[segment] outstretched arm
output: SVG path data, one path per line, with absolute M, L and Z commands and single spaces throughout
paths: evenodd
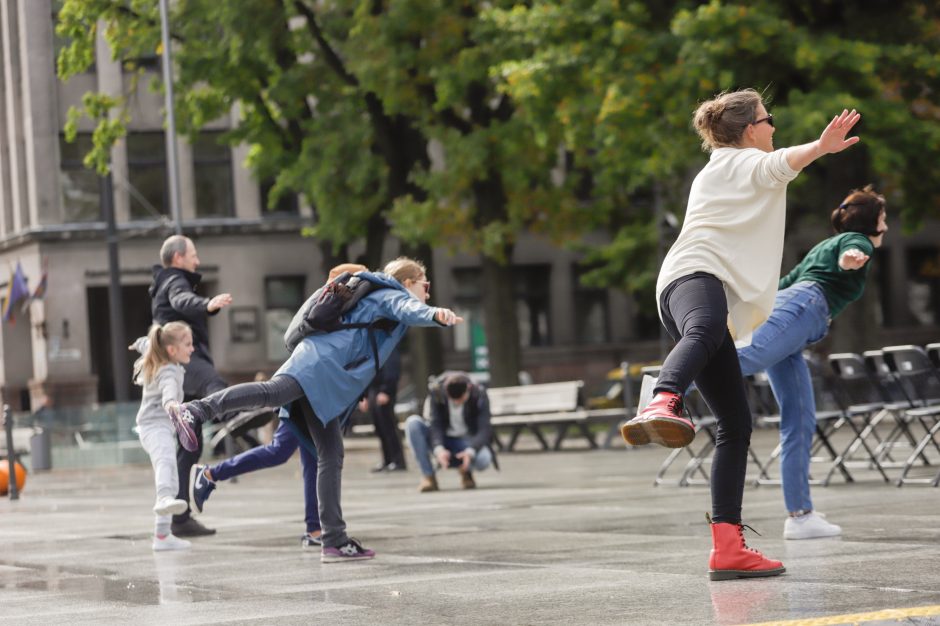
M 856 136 L 846 138 L 846 136 L 860 119 L 861 115 L 854 110 L 850 111 L 845 110 L 839 115 L 835 116 L 825 129 L 818 140 L 813 142 L 788 148 L 786 156 L 788 164 L 795 170 L 801 170 L 822 156 L 843 151 L 858 142 L 860 138 Z

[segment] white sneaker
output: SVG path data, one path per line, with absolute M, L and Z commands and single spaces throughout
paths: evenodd
M 178 515 L 184 513 L 188 508 L 188 503 L 184 500 L 175 498 L 168 496 L 163 496 L 165 497 L 158 498 L 153 508 L 153 512 L 158 515 Z
M 798 517 L 789 516 L 786 520 L 783 535 L 785 539 L 792 540 L 807 539 L 839 536 L 842 532 L 841 527 L 827 521 L 822 515 L 815 512 L 811 512 Z
M 156 536 L 154 537 L 152 547 L 153 551 L 161 551 L 184 550 L 191 548 L 191 542 L 187 540 L 178 538 L 172 534 L 169 534 L 162 538 Z

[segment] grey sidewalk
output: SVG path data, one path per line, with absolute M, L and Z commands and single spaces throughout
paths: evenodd
M 439 476 L 442 493 L 417 494 L 418 473 L 369 474 L 378 452 L 360 449 L 347 452 L 344 480 L 344 510 L 351 534 L 379 553 L 373 562 L 321 565 L 318 554 L 299 548 L 303 512 L 299 462 L 243 477 L 238 484 L 224 484 L 212 495 L 202 520 L 220 531 L 213 537 L 196 539 L 190 552 L 153 554 L 150 549 L 152 478 L 149 466 L 31 474 L 20 502 L 0 501 L 0 624 L 308 624 L 534 624 L 543 623 L 730 624 L 815 617 L 940 605 L 940 490 L 922 486 L 896 487 L 877 482 L 873 474 L 859 473 L 860 482 L 814 489 L 816 506 L 846 530 L 843 539 L 783 542 L 783 507 L 777 486 L 747 487 L 744 520 L 763 534 L 748 543 L 785 562 L 789 572 L 779 578 L 711 583 L 705 576 L 710 538 L 704 516 L 709 504 L 707 488 L 652 487 L 652 478 L 666 451 L 649 449 L 501 455 L 502 472 L 480 473 L 477 491 L 461 492 L 454 471 Z M 909 624 L 939 623 L 940 609 L 925 618 L 908 611 Z M 769 450 L 777 434 L 758 430 L 758 446 Z

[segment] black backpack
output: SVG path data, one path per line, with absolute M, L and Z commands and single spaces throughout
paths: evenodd
M 373 291 L 387 287 L 357 275 L 345 272 L 319 289 L 302 305 L 293 318 L 284 335 L 285 345 L 291 353 L 306 336 L 318 333 L 326 333 L 340 330 L 363 328 L 367 329 L 373 352 L 376 370 L 380 368 L 377 343 L 373 331 L 377 329 L 390 332 L 397 326 L 397 322 L 383 318 L 361 323 L 341 323 L 342 316 L 353 310 L 360 300 Z

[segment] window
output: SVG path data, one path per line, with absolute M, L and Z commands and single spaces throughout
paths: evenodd
M 219 217 L 232 216 L 234 212 L 234 198 L 231 151 L 229 146 L 218 143 L 221 132 L 204 132 L 192 144 L 193 153 L 196 207 L 196 217 Z
M 906 297 L 906 301 L 911 321 L 914 325 L 923 326 L 938 326 L 938 312 L 940 312 L 940 248 L 934 247 L 909 248 L 906 253 L 907 275 L 908 281 Z
M 273 276 L 265 278 L 265 326 L 267 353 L 268 361 L 283 361 L 289 354 L 284 344 L 284 334 L 293 316 L 303 303 L 305 299 L 305 276 Z
M 261 204 L 261 213 L 263 217 L 272 217 L 294 215 L 299 215 L 299 199 L 297 194 L 293 193 L 287 193 L 280 196 L 273 208 L 268 208 L 268 200 L 269 194 L 274 185 L 274 179 L 266 179 L 260 184 Z
M 590 345 L 602 344 L 609 341 L 609 321 L 608 294 L 606 289 L 593 287 L 587 287 L 582 284 L 581 278 L 590 268 L 575 266 L 573 273 L 574 279 L 573 294 L 574 298 L 575 336 L 577 344 Z
M 550 265 L 527 265 L 513 267 L 514 294 L 521 346 L 525 347 L 550 345 L 550 291 L 549 286 L 551 270 Z M 469 350 L 485 343 L 485 337 L 482 298 L 482 274 L 480 268 L 461 268 L 454 270 L 455 290 L 455 311 L 469 322 L 455 327 L 455 349 L 459 351 Z
M 127 137 L 128 174 L 130 188 L 130 219 L 152 219 L 169 215 L 169 196 L 166 164 L 166 146 L 163 132 L 130 133 Z
M 59 140 L 61 160 L 59 174 L 59 179 L 63 210 L 63 222 L 68 223 L 101 220 L 100 178 L 95 171 L 85 167 L 82 162 L 84 156 L 92 147 L 91 134 L 84 133 L 76 136 L 75 141 L 69 144 L 61 134 Z

